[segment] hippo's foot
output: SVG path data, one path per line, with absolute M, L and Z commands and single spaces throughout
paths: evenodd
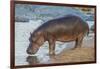
M 76 46 L 72 48 L 69 50 L 74 50 L 78 48 L 81 48 L 81 46 L 77 46 L 76 48 Z
M 75 48 L 81 48 L 80 44 L 79 46 L 75 46 Z
M 49 52 L 49 56 L 55 56 L 55 53 L 53 52 Z
M 48 56 L 55 56 L 55 54 L 45 54 Z
M 49 56 L 55 56 L 55 54 L 49 54 Z
M 73 50 L 79 48 L 81 48 L 81 46 L 75 46 L 75 47 L 71 49 Z

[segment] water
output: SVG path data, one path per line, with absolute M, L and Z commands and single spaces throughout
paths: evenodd
M 93 24 L 94 26 L 94 21 L 87 21 L 87 22 L 89 26 L 90 29 Z
M 48 49 L 48 42 L 46 42 L 42 45 L 44 46 L 41 46 L 38 52 L 34 55 L 28 55 L 26 52 L 26 50 L 29 44 L 29 39 L 28 41 L 30 34 L 30 32 L 32 32 L 44 22 L 40 20 L 31 21 L 33 20 L 29 21 L 31 22 L 22 23 L 24 22 L 16 22 L 15 25 L 15 65 L 28 65 L 33 64 L 31 65 L 36 64 L 44 64 L 51 63 L 50 60 L 50 56 L 48 54 L 49 50 Z M 61 43 L 63 42 L 56 42 L 56 49 L 55 50 L 56 54 L 58 54 L 65 48 L 70 49 L 74 47 L 75 42 Z M 89 22 L 88 20 L 89 28 L 92 24 L 93 26 L 93 22 Z

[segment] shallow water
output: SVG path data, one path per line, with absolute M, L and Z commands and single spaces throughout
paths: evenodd
M 44 64 L 51 63 L 50 60 L 51 57 L 48 55 L 48 42 L 45 42 L 40 48 L 38 52 L 34 55 L 28 55 L 26 52 L 26 50 L 29 44 L 29 39 L 28 41 L 30 34 L 30 32 L 32 32 L 43 23 L 42 22 L 41 20 L 36 20 L 38 21 L 31 21 L 27 23 L 17 22 L 15 24 L 15 65 L 26 65 L 30 64 L 28 65 L 33 64 L 31 65 L 36 64 Z M 74 48 L 74 46 L 75 42 L 61 43 L 63 42 L 56 42 L 56 51 L 55 49 L 56 54 L 59 54 L 62 50 L 66 48 L 69 49 Z

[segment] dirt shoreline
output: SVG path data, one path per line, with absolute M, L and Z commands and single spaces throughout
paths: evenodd
M 70 51 L 66 50 L 62 51 L 62 52 L 54 57 L 51 57 L 51 61 L 50 59 L 51 63 L 68 63 L 79 62 L 83 62 L 94 61 L 95 60 L 94 55 L 94 48 L 87 48 L 83 47 L 85 48 L 77 48 L 74 50 L 68 50 Z
M 85 39 L 83 42 L 83 46 L 80 48 L 76 48 L 72 50 L 69 50 L 66 48 L 59 54 L 55 56 L 51 57 L 50 62 L 53 63 L 69 63 L 80 62 L 84 62 L 95 61 L 95 55 L 94 42 L 94 38 L 87 40 Z

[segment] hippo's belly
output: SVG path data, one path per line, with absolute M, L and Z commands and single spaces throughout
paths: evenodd
M 61 36 L 57 38 L 57 41 L 62 41 L 63 42 L 68 41 L 72 41 L 76 40 L 77 36 L 73 36 L 69 35 L 70 36 L 65 35 L 63 36 Z

